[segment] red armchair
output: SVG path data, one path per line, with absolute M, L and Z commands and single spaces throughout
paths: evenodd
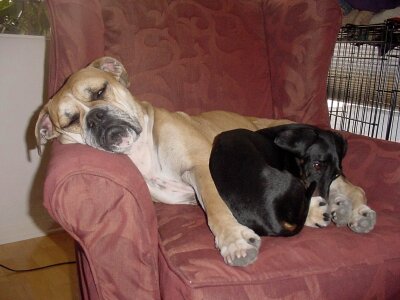
M 377 211 L 378 219 L 375 230 L 365 235 L 332 225 L 324 229 L 305 228 L 299 235 L 291 238 L 263 238 L 257 262 L 245 268 L 236 268 L 225 265 L 217 249 L 201 208 L 196 206 L 153 204 L 144 180 L 133 163 L 126 156 L 107 153 L 81 145 L 63 145 L 53 141 L 46 179 L 44 204 L 52 216 L 77 241 L 77 255 L 82 298 L 87 299 L 294 299 L 334 299 L 393 298 L 400 293 L 398 284 L 400 276 L 400 164 L 400 146 L 396 144 L 348 134 L 349 150 L 343 168 L 351 181 L 365 188 L 371 208 Z M 52 31 L 49 55 L 49 94 L 53 95 L 71 73 L 103 55 L 114 56 L 124 64 L 131 78 L 131 91 L 137 98 L 171 110 L 183 110 L 189 113 L 218 109 L 271 118 L 283 118 L 328 127 L 329 123 L 326 99 L 326 76 L 341 18 L 337 0 L 171 0 L 47 0 Z

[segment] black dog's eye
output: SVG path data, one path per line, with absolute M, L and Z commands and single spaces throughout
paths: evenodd
M 103 87 L 98 90 L 92 92 L 91 95 L 91 100 L 98 100 L 103 99 L 105 91 L 106 91 L 107 87 L 107 83 L 105 83 Z
M 319 161 L 315 161 L 314 163 L 313 161 L 313 167 L 316 171 L 320 171 L 322 167 L 322 165 Z

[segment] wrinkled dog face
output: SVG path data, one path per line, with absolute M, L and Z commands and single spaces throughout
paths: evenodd
M 57 137 L 63 143 L 77 143 L 86 144 L 96 148 L 112 152 L 127 153 L 142 131 L 143 115 L 139 107 L 128 90 L 127 74 L 121 63 L 112 58 L 104 57 L 94 62 L 89 66 L 73 74 L 63 86 L 41 111 L 36 127 L 36 134 L 39 147 L 44 144 L 50 139 Z
M 88 112 L 84 121 L 85 143 L 96 148 L 102 149 L 107 151 L 119 153 L 127 153 L 141 132 L 142 129 L 139 123 L 119 108 L 109 105 L 104 105 L 106 106 L 95 107 Z

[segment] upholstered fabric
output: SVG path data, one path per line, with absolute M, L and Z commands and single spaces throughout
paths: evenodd
M 290 238 L 262 237 L 262 245 L 257 262 L 245 268 L 232 268 L 223 263 L 213 245 L 213 240 L 202 217 L 203 213 L 199 207 L 181 206 L 172 206 L 157 204 L 160 237 L 162 244 L 160 271 L 161 277 L 161 291 L 164 295 L 164 299 L 182 299 L 178 296 L 182 294 L 184 299 L 338 299 L 369 299 L 375 297 L 379 299 L 393 299 L 399 292 L 398 286 L 400 262 L 398 258 L 399 239 L 393 239 L 400 234 L 400 222 L 391 211 L 380 212 L 378 225 L 373 232 L 367 235 L 357 235 L 346 228 L 338 228 L 332 225 L 324 229 L 314 229 L 306 227 L 300 234 Z
M 268 58 L 271 64 L 269 81 L 271 80 L 274 118 L 286 118 L 294 121 L 323 126 L 329 125 L 328 110 L 325 102 L 326 96 L 326 76 L 321 74 L 327 74 L 334 45 L 340 20 L 337 4 L 333 1 L 289 1 L 274 0 L 270 1 L 264 1 L 263 6 Z
M 359 135 L 342 132 L 342 134 L 348 141 L 348 150 L 344 162 L 345 175 L 349 177 L 354 184 L 362 186 L 366 190 L 371 206 L 378 209 L 386 208 L 398 214 L 400 220 L 400 144 L 392 142 L 368 138 Z
M 188 206 L 153 204 L 143 178 L 133 163 L 125 156 L 111 154 L 80 145 L 62 145 L 55 141 L 51 147 L 51 156 L 46 179 L 44 204 L 50 213 L 77 242 L 81 294 L 83 299 L 318 299 L 393 299 L 399 294 L 400 262 L 399 246 L 400 146 L 396 144 L 348 134 L 349 150 L 344 163 L 345 172 L 351 181 L 365 188 L 371 207 L 377 211 L 378 218 L 375 230 L 366 235 L 353 233 L 347 228 L 305 229 L 297 236 L 290 238 L 264 238 L 258 261 L 245 269 L 226 266 L 214 245 L 214 238 L 206 224 L 206 216 L 199 206 Z M 165 108 L 193 113 L 215 109 L 223 109 L 256 116 L 283 118 L 329 127 L 325 93 L 327 72 L 337 32 L 340 25 L 340 8 L 335 0 L 47 0 L 52 29 L 49 53 L 49 95 L 53 95 L 71 73 L 103 55 L 111 55 L 121 60 L 127 68 L 131 82 L 130 90 L 135 97 Z
M 50 98 L 73 72 L 85 66 L 95 59 L 104 55 L 104 29 L 101 12 L 101 5 L 99 1 L 91 0 L 51 0 L 46 2 L 48 9 L 48 15 L 51 26 L 51 36 L 50 45 L 48 53 L 49 59 L 48 92 Z
M 265 45 L 262 10 L 259 1 L 152 1 L 141 0 L 137 1 L 122 0 L 118 1 L 105 1 L 103 8 L 104 23 L 106 28 L 106 39 L 105 51 L 111 55 L 119 57 L 125 64 L 132 81 L 131 91 L 137 98 L 171 110 L 184 110 L 189 113 L 198 113 L 202 111 L 219 109 L 270 116 L 271 109 L 270 82 L 267 74 L 269 67 Z

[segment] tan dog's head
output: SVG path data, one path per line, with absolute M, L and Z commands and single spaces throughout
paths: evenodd
M 111 152 L 127 153 L 142 130 L 143 114 L 138 103 L 133 98 L 127 88 L 129 84 L 126 71 L 122 64 L 114 58 L 104 57 L 93 62 L 87 67 L 71 75 L 64 85 L 42 109 L 36 124 L 36 136 L 39 154 L 48 140 L 58 137 L 61 143 L 80 143 Z

